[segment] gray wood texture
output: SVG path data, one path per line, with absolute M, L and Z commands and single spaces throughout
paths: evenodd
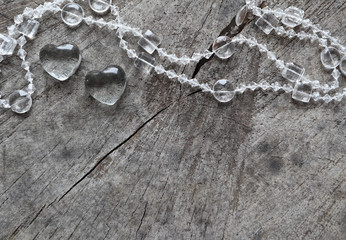
M 26 46 L 36 79 L 37 91 L 31 111 L 23 116 L 0 110 L 0 239 L 289 239 L 346 239 L 346 191 L 345 172 L 346 150 L 346 102 L 326 104 L 319 103 L 301 104 L 293 101 L 288 94 L 256 91 L 237 95 L 230 104 L 219 104 L 213 97 L 154 74 L 142 75 L 119 47 L 115 33 L 83 25 L 74 30 L 67 28 L 58 15 L 46 15 L 41 22 L 38 37 Z M 163 37 L 162 46 L 181 55 L 191 55 L 209 48 L 213 41 L 232 20 L 245 0 L 159 0 L 113 0 L 121 8 L 121 14 L 130 25 L 151 30 Z M 202 66 L 195 77 L 212 85 L 218 79 L 227 78 L 239 83 L 264 80 L 284 82 L 272 63 L 255 50 L 244 46 L 230 60 L 222 61 L 214 57 Z M 264 35 L 251 21 L 241 32 L 247 36 L 253 36 L 276 52 L 280 59 L 296 62 L 306 67 L 307 74 L 312 78 L 328 80 L 329 74 L 321 66 L 318 46 L 310 43 Z M 129 85 L 121 101 L 114 107 L 101 106 L 84 91 L 83 79 L 89 70 L 101 70 L 110 64 L 120 64 L 127 73 Z M 270 6 L 283 8 L 293 5 L 304 9 L 308 18 L 330 31 L 345 44 L 346 34 L 346 2 L 342 0 L 273 0 L 266 3 Z M 57 82 L 44 72 L 38 60 L 38 51 L 47 43 L 61 44 L 66 42 L 76 43 L 82 49 L 83 61 L 77 73 L 66 82 Z M 4 96 L 26 85 L 18 58 L 13 57 L 1 63 L 0 90 Z M 4 32 L 12 22 L 12 18 L 26 7 L 36 7 L 43 0 L 0 0 L 0 31 Z M 182 67 L 171 65 L 176 71 L 192 76 L 197 65 Z M 136 49 L 136 38 L 127 37 Z M 346 77 L 341 77 L 341 86 L 346 87 Z M 86 1 L 80 4 L 89 12 Z

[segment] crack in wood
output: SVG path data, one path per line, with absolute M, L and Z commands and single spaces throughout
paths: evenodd
M 224 28 L 219 35 L 220 36 L 227 36 L 231 38 L 232 38 L 240 34 L 245 28 L 245 27 L 249 25 L 253 20 L 250 20 L 245 23 L 246 24 L 241 25 L 237 31 L 234 31 L 234 29 L 238 28 L 238 27 L 235 20 L 236 16 L 231 20 L 231 23 Z M 214 53 L 209 59 L 205 58 L 203 58 L 197 63 L 196 67 L 192 76 L 192 78 L 195 78 L 203 66 L 208 62 L 213 59 L 214 55 Z M 260 5 L 260 8 L 263 8 L 265 6 L 265 2 L 267 1 L 263 1 Z M 212 48 L 213 44 L 212 43 L 208 49 L 210 51 L 214 50 Z
M 59 202 L 71 191 L 86 178 L 106 159 L 109 155 L 113 153 L 126 143 L 131 139 L 139 132 L 148 124 L 153 120 L 160 114 L 170 107 L 171 105 L 165 107 L 159 111 L 153 116 L 145 122 L 132 134 L 122 142 L 110 151 L 103 157 L 81 178 L 73 185 L 69 188 L 69 190 L 62 195 L 58 201 Z

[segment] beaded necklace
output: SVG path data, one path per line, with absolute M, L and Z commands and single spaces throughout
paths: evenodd
M 241 94 L 248 90 L 254 91 L 258 89 L 276 91 L 283 91 L 292 95 L 292 99 L 307 103 L 311 100 L 329 102 L 334 101 L 341 101 L 346 95 L 346 88 L 342 89 L 339 86 L 339 79 L 342 74 L 346 76 L 346 47 L 340 44 L 338 39 L 331 36 L 329 31 L 322 30 L 320 26 L 314 24 L 308 19 L 304 19 L 304 11 L 295 7 L 290 7 L 284 10 L 280 9 L 258 8 L 259 0 L 246 0 L 246 5 L 241 8 L 237 14 L 235 19 L 237 26 L 242 26 L 249 20 L 256 18 L 255 25 L 267 35 L 273 32 L 279 36 L 291 39 L 296 38 L 301 41 L 308 40 L 322 48 L 321 53 L 321 62 L 326 69 L 331 71 L 331 75 L 334 80 L 331 85 L 323 84 L 317 80 L 311 80 L 306 76 L 304 67 L 292 62 L 286 63 L 276 57 L 275 53 L 269 50 L 266 45 L 260 43 L 254 38 L 248 38 L 241 34 L 231 38 L 227 36 L 220 36 L 215 40 L 211 51 L 207 50 L 202 53 L 194 53 L 191 57 L 185 56 L 179 57 L 165 49 L 160 47 L 161 41 L 152 31 L 148 30 L 143 33 L 140 29 L 129 26 L 120 16 L 118 7 L 106 0 L 89 0 L 89 6 L 96 13 L 101 15 L 109 12 L 114 16 L 113 20 L 107 22 L 101 17 L 85 16 L 83 8 L 72 0 L 63 6 L 65 0 L 54 0 L 40 5 L 35 8 L 26 8 L 23 13 L 14 18 L 14 24 L 8 28 L 8 35 L 0 34 L 0 63 L 7 56 L 12 56 L 18 44 L 19 48 L 17 54 L 22 61 L 21 67 L 27 72 L 24 77 L 28 82 L 28 86 L 24 89 L 15 91 L 5 99 L 0 99 L 0 108 L 9 108 L 18 113 L 24 113 L 29 111 L 32 105 L 32 94 L 36 91 L 33 83 L 34 77 L 30 69 L 30 64 L 27 60 L 27 52 L 23 49 L 28 40 L 34 40 L 40 24 L 37 20 L 41 18 L 46 11 L 55 14 L 60 13 L 63 22 L 70 27 L 76 27 L 83 23 L 114 31 L 119 39 L 119 47 L 126 51 L 129 58 L 133 59 L 135 67 L 145 73 L 149 73 L 153 69 L 158 74 L 164 74 L 170 79 L 198 88 L 204 92 L 212 94 L 218 102 L 230 102 L 236 94 Z M 156 59 L 151 55 L 156 51 L 160 57 L 167 59 L 169 62 L 184 65 L 210 58 L 215 55 L 221 59 L 229 59 L 234 53 L 236 48 L 245 43 L 251 48 L 256 48 L 262 53 L 266 55 L 269 60 L 273 61 L 285 80 L 285 84 L 262 81 L 258 83 L 244 84 L 235 87 L 232 82 L 226 79 L 217 80 L 212 87 L 205 83 L 201 83 L 195 78 L 190 79 L 185 74 L 178 74 L 173 70 L 168 70 L 162 65 L 156 63 Z M 138 38 L 138 43 L 144 51 L 138 54 L 135 50 L 129 47 L 129 43 L 124 39 L 124 35 L 129 33 Z M 305 31 L 295 32 L 294 27 L 301 26 Z

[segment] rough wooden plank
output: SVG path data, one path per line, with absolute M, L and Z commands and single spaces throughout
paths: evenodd
M 344 239 L 346 235 L 345 165 L 346 155 L 345 139 L 346 135 L 345 101 L 339 104 L 297 104 L 284 94 L 248 93 L 236 97 L 229 105 L 218 104 L 212 97 L 181 86 L 155 74 L 143 76 L 136 71 L 124 53 L 118 48 L 115 34 L 82 26 L 74 31 L 65 27 L 57 17 L 46 17 L 40 29 L 39 37 L 27 47 L 33 64 L 38 90 L 32 111 L 23 117 L 8 111 L 0 111 L 0 239 L 254 239 Z M 163 35 L 163 46 L 176 52 L 190 55 L 208 48 L 214 39 L 232 20 L 243 1 L 134 0 L 116 2 L 127 22 L 142 29 L 148 28 Z M 281 80 L 275 68 L 255 51 L 241 46 L 235 56 L 225 62 L 215 58 L 204 64 L 196 76 L 203 81 L 213 83 L 215 79 L 230 78 L 237 82 L 259 81 L 267 78 L 273 81 Z M 85 94 L 82 82 L 86 72 L 92 69 L 101 69 L 111 63 L 121 64 L 128 74 L 129 87 L 117 107 L 110 108 L 99 105 Z M 71 42 L 77 43 L 83 51 L 84 60 L 77 74 L 66 83 L 58 83 L 44 73 L 38 61 L 38 50 L 47 43 Z M 319 62 L 319 51 L 317 47 L 294 40 L 284 40 L 274 36 L 266 37 L 251 23 L 242 32 L 248 36 L 254 35 L 278 53 L 279 57 L 303 64 L 312 77 L 327 77 Z M 346 5 L 344 1 L 313 0 L 307 1 L 277 1 L 268 1 L 270 6 L 286 7 L 292 4 L 306 10 L 306 16 L 330 31 L 345 43 Z M 0 90 L 5 94 L 24 85 L 19 59 L 10 59 L 1 64 L 2 70 Z M 4 30 L 12 18 L 27 6 L 33 7 L 43 1 L 0 1 L 0 29 Z M 178 71 L 191 76 L 197 66 L 183 67 L 172 66 Z

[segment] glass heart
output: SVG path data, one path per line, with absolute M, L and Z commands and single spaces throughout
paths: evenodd
M 64 81 L 71 77 L 77 70 L 80 65 L 82 58 L 79 48 L 73 44 L 65 44 L 58 46 L 53 45 L 49 44 L 42 48 L 39 55 L 42 67 L 46 72 L 54 78 L 60 81 Z
M 120 98 L 124 92 L 127 84 L 126 79 L 126 75 L 124 71 L 121 67 L 115 65 L 111 65 L 106 68 L 102 71 L 92 71 L 87 74 L 85 78 L 85 83 L 86 91 L 95 99 L 104 104 L 109 105 L 114 105 Z

